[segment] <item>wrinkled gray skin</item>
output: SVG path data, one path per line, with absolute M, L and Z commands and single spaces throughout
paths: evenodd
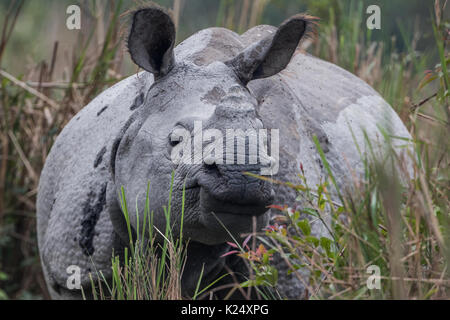
M 188 296 L 195 286 L 203 262 L 205 266 L 205 281 L 214 280 L 223 270 L 225 264 L 234 262 L 219 257 L 230 249 L 225 243 L 230 238 L 210 212 L 214 213 L 235 236 L 252 230 L 252 216 L 256 216 L 259 231 L 268 223 L 271 213 L 266 207 L 270 203 L 295 205 L 295 195 L 291 190 L 242 175 L 243 171 L 259 173 L 260 165 L 200 164 L 196 165 L 174 164 L 169 156 L 175 144 L 169 137 L 175 128 L 190 128 L 195 120 L 201 120 L 204 128 L 224 130 L 228 128 L 276 128 L 280 130 L 280 153 L 279 170 L 274 179 L 296 182 L 301 162 L 311 187 L 327 177 L 311 137 L 316 135 L 340 185 L 346 185 L 351 172 L 361 173 L 362 164 L 349 128 L 349 124 L 360 146 L 364 146 L 362 127 L 372 140 L 383 142 L 377 124 L 397 136 L 410 137 L 398 116 L 368 84 L 337 66 L 294 50 L 311 25 L 306 16 L 294 16 L 278 28 L 264 25 L 255 27 L 240 35 L 223 28 L 205 29 L 188 38 L 174 49 L 175 29 L 171 19 L 162 9 L 151 7 L 134 12 L 128 44 L 133 61 L 145 70 L 118 83 L 98 96 L 74 117 L 59 135 L 48 157 L 41 176 L 37 201 L 38 241 L 45 278 L 53 299 L 80 299 L 80 291 L 67 289 L 67 266 L 76 265 L 81 268 L 82 286 L 90 288 L 88 273 L 97 270 L 109 278 L 112 251 L 120 252 L 128 239 L 118 199 L 120 187 L 124 187 L 130 209 L 136 203 L 143 213 L 147 184 L 150 180 L 150 208 L 155 211 L 154 224 L 160 230 L 164 230 L 165 220 L 161 207 L 167 204 L 171 174 L 175 171 L 171 222 L 175 223 L 174 234 L 178 237 L 182 186 L 186 180 L 186 204 L 183 239 L 191 239 L 186 267 L 183 277 L 183 290 Z M 304 286 L 298 279 L 280 272 L 280 292 L 290 298 L 305 298 Z M 326 235 L 324 226 L 316 221 L 313 225 L 313 234 Z M 131 225 L 136 228 L 136 216 L 131 209 Z

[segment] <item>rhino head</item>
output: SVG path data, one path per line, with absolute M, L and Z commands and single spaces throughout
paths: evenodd
M 257 42 L 225 61 L 215 61 L 206 65 L 198 65 L 189 61 L 178 61 L 174 53 L 175 37 L 175 26 L 169 15 L 161 8 L 154 6 L 134 11 L 128 42 L 128 47 L 132 60 L 141 68 L 153 74 L 154 82 L 142 97 L 143 103 L 132 115 L 123 128 L 114 146 L 111 160 L 116 192 L 123 186 L 130 209 L 136 207 L 144 213 L 147 185 L 150 181 L 150 209 L 154 211 L 153 223 L 161 231 L 165 230 L 166 218 L 161 208 L 167 206 L 169 198 L 169 182 L 174 172 L 170 222 L 174 227 L 174 237 L 179 236 L 183 187 L 185 185 L 185 202 L 183 226 L 183 236 L 197 242 L 210 245 L 222 243 L 230 239 L 229 234 L 238 235 L 252 230 L 252 217 L 256 217 L 257 229 L 262 228 L 268 221 L 268 208 L 274 196 L 270 183 L 243 173 L 248 172 L 259 174 L 264 167 L 276 168 L 276 158 L 261 152 L 261 145 L 255 146 L 255 141 L 265 141 L 264 124 L 258 115 L 258 101 L 246 86 L 249 81 L 274 75 L 286 67 L 308 26 L 308 21 L 301 16 L 295 16 L 283 23 L 275 33 Z M 232 131 L 248 133 L 239 147 L 239 139 L 227 134 Z M 137 219 L 143 219 L 132 213 L 131 222 L 135 228 Z

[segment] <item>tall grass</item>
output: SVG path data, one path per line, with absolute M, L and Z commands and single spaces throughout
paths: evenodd
M 308 205 L 295 212 L 288 206 L 273 206 L 283 213 L 265 233 L 255 235 L 262 244 L 259 250 L 267 256 L 259 261 L 253 270 L 257 273 L 272 266 L 270 258 L 276 252 L 290 265 L 289 272 L 294 274 L 303 282 L 307 281 L 309 299 L 447 299 L 450 292 L 450 218 L 448 212 L 450 198 L 444 195 L 448 184 L 426 179 L 421 154 L 416 143 L 414 152 L 399 154 L 398 149 L 391 146 L 381 154 L 377 154 L 370 141 L 366 140 L 368 153 L 364 155 L 365 161 L 365 173 L 361 179 L 355 178 L 350 189 L 343 189 L 336 184 L 331 170 L 316 138 L 316 146 L 330 178 L 316 186 L 310 186 L 302 171 L 299 175 L 303 182 L 299 185 L 285 184 L 297 191 L 299 199 Z M 331 216 L 331 223 L 326 226 L 331 236 L 318 238 L 311 233 L 312 225 L 327 216 Z M 372 289 L 368 286 L 371 265 L 379 268 L 381 288 Z M 306 268 L 311 271 L 311 279 L 305 280 L 299 270 Z M 246 259 L 258 253 L 247 251 L 240 254 Z M 396 139 L 386 134 L 387 141 Z M 276 279 L 270 285 L 276 289 Z M 412 162 L 412 170 L 407 164 Z M 429 184 L 436 184 L 432 189 Z M 356 177 L 353 172 L 348 175 Z
M 62 61 L 65 54 L 59 52 L 58 42 L 54 43 L 52 55 L 48 61 L 41 61 L 26 75 L 17 77 L 8 72 L 7 67 L 2 62 L 2 57 L 8 47 L 12 32 L 19 20 L 24 1 L 11 1 L 8 11 L 2 14 L 4 18 L 0 49 L 0 234 L 0 297 L 23 298 L 49 297 L 47 291 L 40 266 L 35 230 L 35 202 L 40 172 L 50 149 L 58 133 L 71 118 L 100 91 L 123 78 L 119 71 L 123 55 L 120 25 L 118 21 L 123 1 L 100 2 L 101 6 L 91 7 L 94 26 L 99 24 L 100 15 L 94 13 L 96 9 L 102 11 L 104 19 L 108 21 L 106 31 L 101 36 L 93 31 L 89 34 L 79 33 L 78 44 L 73 46 L 72 61 L 65 67 L 68 71 L 64 81 L 53 78 L 56 61 Z M 98 35 L 101 46 L 94 42 L 94 35 Z M 32 81 L 37 73 L 38 82 Z
M 178 300 L 182 298 L 181 282 L 186 256 L 187 243 L 183 242 L 182 235 L 177 240 L 173 237 L 170 219 L 172 203 L 173 177 L 172 173 L 168 204 L 163 208 L 166 219 L 166 227 L 164 231 L 158 229 L 153 223 L 154 212 L 149 210 L 149 195 L 150 181 L 147 188 L 145 210 L 140 214 L 137 205 L 135 210 L 136 216 L 135 228 L 132 227 L 131 218 L 123 187 L 121 188 L 120 201 L 128 232 L 129 242 L 123 253 L 113 253 L 112 260 L 112 279 L 106 279 L 100 270 L 91 277 L 92 295 L 93 299 L 107 300 Z M 185 198 L 185 190 L 183 187 L 182 199 L 181 226 L 180 233 L 182 234 Z

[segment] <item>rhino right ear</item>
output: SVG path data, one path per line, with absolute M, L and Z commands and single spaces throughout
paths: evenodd
M 303 14 L 299 14 L 290 18 L 282 23 L 274 34 L 270 35 L 251 45 L 233 58 L 225 62 L 226 65 L 233 69 L 236 74 L 245 85 L 251 80 L 269 77 L 285 69 L 292 57 L 301 39 L 313 32 L 316 19 L 317 18 Z
M 140 67 L 145 70 L 154 74 L 156 79 L 165 75 L 172 69 L 175 62 L 173 50 L 175 42 L 175 34 L 176 36 L 175 26 L 169 14 L 162 8 L 152 5 L 151 7 L 140 9 L 134 12 L 132 20 L 132 24 L 128 39 L 128 47 L 132 60 Z

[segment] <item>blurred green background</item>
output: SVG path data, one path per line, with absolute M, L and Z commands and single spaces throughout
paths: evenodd
M 435 42 L 431 26 L 434 0 L 359 0 L 355 1 L 345 0 L 250 0 L 250 10 L 259 11 L 254 14 L 249 12 L 246 23 L 240 23 L 243 0 L 180 0 L 181 11 L 177 33 L 177 40 L 181 41 L 199 30 L 213 26 L 224 26 L 239 32 L 244 32 L 248 23 L 277 25 L 290 16 L 300 12 L 306 12 L 320 18 L 324 24 L 328 24 L 331 18 L 336 20 L 336 25 L 349 28 L 356 21 L 348 19 L 348 12 L 355 11 L 363 18 L 368 16 L 365 12 L 367 6 L 375 4 L 381 7 L 381 30 L 373 30 L 370 35 L 371 40 L 384 42 L 386 52 L 392 51 L 392 38 L 396 38 L 394 45 L 396 49 L 403 51 L 408 47 L 411 35 L 415 32 L 420 32 L 420 40 L 417 46 L 417 51 L 423 51 Z M 61 49 L 69 51 L 80 30 L 66 30 L 65 21 L 68 16 L 65 12 L 68 5 L 77 3 L 82 9 L 82 32 L 88 33 L 90 29 L 95 26 L 94 17 L 98 12 L 95 1 L 51 0 L 40 0 L 38 1 L 27 1 L 24 5 L 20 18 L 14 30 L 2 65 L 15 74 L 26 73 L 28 67 L 32 67 L 36 61 L 47 59 L 51 56 L 54 41 L 58 41 Z M 122 6 L 122 12 L 140 5 L 143 1 L 124 0 Z M 156 0 L 155 2 L 167 8 L 174 8 L 174 0 Z M 0 3 L 0 10 L 3 14 L 12 2 L 3 0 Z M 357 28 L 360 28 L 364 36 L 368 36 L 366 31 L 365 21 L 358 21 Z M 130 72 L 131 64 L 128 56 L 125 71 Z M 111 5 L 119 1 L 111 1 Z M 337 29 L 338 36 L 341 30 Z

